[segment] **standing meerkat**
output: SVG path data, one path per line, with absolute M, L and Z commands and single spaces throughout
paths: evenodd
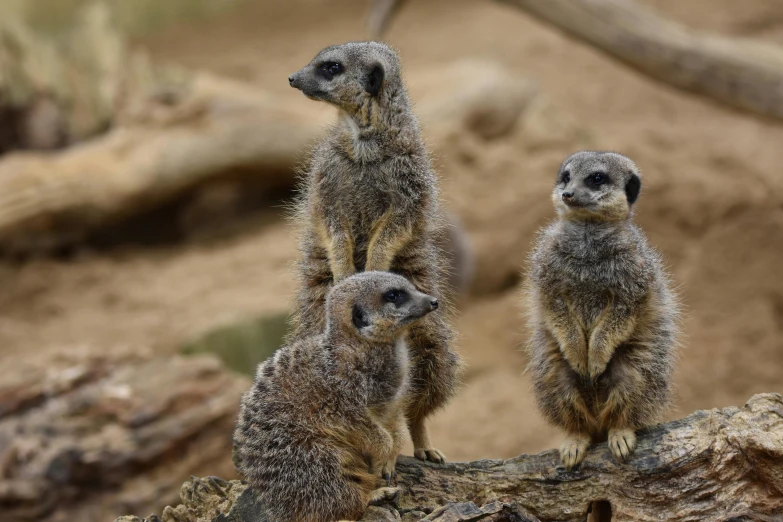
M 378 472 L 390 482 L 404 430 L 404 412 L 408 383 L 409 363 L 406 331 L 438 307 L 438 300 L 420 292 L 403 277 L 392 273 L 366 272 L 345 279 L 332 287 L 327 299 L 325 332 L 280 348 L 273 357 L 258 366 L 254 386 L 242 399 L 234 439 L 234 459 L 240 473 L 257 492 L 270 522 L 330 522 L 341 519 L 359 519 L 368 503 L 393 497 L 396 488 L 374 488 Z
M 446 269 L 435 241 L 442 217 L 439 209 L 437 183 L 402 81 L 398 57 L 392 49 L 378 42 L 354 42 L 323 49 L 309 64 L 289 78 L 290 84 L 312 99 L 329 103 L 339 108 L 339 120 L 315 148 L 297 207 L 295 220 L 301 227 L 301 260 L 298 266 L 300 285 L 291 338 L 297 339 L 320 333 L 324 327 L 323 305 L 329 286 L 355 273 L 365 271 L 390 271 L 406 277 L 422 292 L 439 297 Z M 412 327 L 410 333 L 411 365 L 411 385 L 406 417 L 417 458 L 437 462 L 445 461 L 443 454 L 431 445 L 425 425 L 426 416 L 445 404 L 455 392 L 461 363 L 458 355 L 452 350 L 453 332 L 444 313 L 431 316 Z
M 632 209 L 641 188 L 640 171 L 629 158 L 616 153 L 584 151 L 573 154 L 561 165 L 552 198 L 560 219 L 541 232 L 529 261 L 526 293 L 531 337 L 529 343 L 530 369 L 537 402 L 544 415 L 569 434 L 560 449 L 561 461 L 570 470 L 582 461 L 591 442 L 607 441 L 616 459 L 624 460 L 635 450 L 637 430 L 655 422 L 669 402 L 676 344 L 678 307 L 659 254 L 649 246 L 643 232 L 631 222 Z

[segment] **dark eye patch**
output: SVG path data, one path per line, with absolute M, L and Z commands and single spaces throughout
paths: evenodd
M 586 177 L 584 181 L 586 186 L 594 190 L 596 190 L 603 185 L 608 183 L 609 179 L 608 175 L 602 172 L 593 172 Z
M 340 74 L 344 71 L 342 64 L 335 62 L 324 62 L 318 67 L 318 71 L 321 76 L 328 80 L 330 80 L 334 77 Z
M 560 183 L 567 184 L 570 182 L 571 178 L 570 171 L 566 170 L 564 171 L 563 171 L 560 177 Z
M 357 304 L 354 304 L 352 312 L 352 321 L 354 325 L 357 329 L 361 329 L 370 325 L 369 319 L 365 311 Z
M 384 301 L 395 304 L 397 306 L 404 304 L 408 300 L 409 296 L 407 291 L 400 289 L 393 289 L 384 293 L 383 297 Z

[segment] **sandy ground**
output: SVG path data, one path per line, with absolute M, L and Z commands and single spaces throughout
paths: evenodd
M 638 220 L 667 258 L 684 303 L 683 346 L 677 380 L 678 400 L 669 417 L 678 417 L 695 409 L 741 404 L 755 392 L 783 390 L 783 279 L 779 277 L 783 247 L 783 125 L 745 115 L 656 83 L 504 5 L 486 0 L 421 0 L 404 7 L 387 38 L 400 49 L 407 71 L 466 57 L 496 61 L 534 80 L 553 104 L 589 131 L 592 146 L 626 152 L 644 171 L 644 191 L 638 207 Z M 70 261 L 39 260 L 20 266 L 0 265 L 0 353 L 5 359 L 31 353 L 60 352 L 86 346 L 101 350 L 174 351 L 185 341 L 216 326 L 286 309 L 295 286 L 288 266 L 295 256 L 295 244 L 288 224 L 276 218 L 279 209 L 271 209 L 268 221 L 250 232 L 224 240 L 152 249 L 126 249 L 81 255 Z M 465 302 L 456 324 L 460 334 L 459 348 L 469 365 L 462 393 L 432 421 L 432 440 L 453 460 L 514 456 L 557 446 L 560 435 L 538 415 L 524 374 L 523 331 L 517 286 L 502 285 L 490 293 L 479 287 Z M 210 21 L 175 27 L 139 42 L 155 58 L 254 82 L 294 103 L 312 104 L 287 86 L 286 77 L 328 44 L 363 38 L 364 2 L 342 0 L 288 0 L 284 2 L 254 2 Z M 553 216 L 548 196 L 557 163 L 572 151 L 561 148 L 525 150 L 511 142 L 484 148 L 456 141 L 437 157 L 447 204 L 461 217 L 476 246 L 499 249 L 497 257 L 520 265 L 535 230 Z M 648 0 L 653 7 L 696 28 L 783 42 L 783 6 L 761 0 L 739 3 L 728 0 Z M 499 198 L 514 199 L 502 221 L 485 222 Z M 463 159 L 468 145 L 477 148 L 471 161 Z

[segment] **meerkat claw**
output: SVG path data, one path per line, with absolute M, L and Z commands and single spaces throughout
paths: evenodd
M 560 457 L 567 470 L 571 470 L 582 462 L 586 455 L 590 442 L 590 438 L 583 436 L 574 436 L 563 441 L 560 447 Z
M 386 485 L 389 486 L 391 485 L 391 481 L 396 478 L 396 462 L 397 458 L 395 454 L 395 456 L 391 458 L 386 461 L 381 469 L 381 477 L 386 481 Z
M 391 486 L 391 481 L 396 478 L 396 471 L 392 468 L 390 471 L 388 468 L 388 463 L 382 470 L 381 476 L 386 482 L 386 486 L 389 487 Z
M 445 463 L 446 459 L 444 454 L 438 450 L 433 448 L 419 448 L 414 451 L 414 456 L 418 459 L 424 461 L 428 461 L 441 464 Z
M 621 429 L 617 430 L 610 430 L 608 435 L 609 447 L 615 457 L 621 461 L 625 461 L 634 452 L 636 444 L 636 435 L 632 430 L 626 429 Z
M 386 502 L 393 502 L 399 497 L 400 489 L 396 487 L 383 487 L 375 490 L 371 493 L 368 504 L 373 505 L 380 504 Z

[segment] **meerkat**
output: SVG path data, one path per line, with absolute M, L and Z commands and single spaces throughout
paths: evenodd
M 404 412 L 408 384 L 409 362 L 406 332 L 439 306 L 437 299 L 419 291 L 402 276 L 384 272 L 365 272 L 343 279 L 330 290 L 326 304 L 326 328 L 322 334 L 297 341 L 278 350 L 272 358 L 258 366 L 253 388 L 243 396 L 234 437 L 234 459 L 239 472 L 257 492 L 270 522 L 329 522 L 341 519 L 359 519 L 369 503 L 393 496 L 396 488 L 374 488 L 379 473 L 390 483 L 405 427 Z
M 567 432 L 567 437 L 560 448 L 560 458 L 567 469 L 572 469 L 583 460 L 590 443 L 607 441 L 614 457 L 623 461 L 635 450 L 637 430 L 655 422 L 670 400 L 672 373 L 675 360 L 678 306 L 659 253 L 649 246 L 644 234 L 631 220 L 633 207 L 641 189 L 641 174 L 634 162 L 618 153 L 584 151 L 575 153 L 561 164 L 552 197 L 559 219 L 541 232 L 529 261 L 525 295 L 529 314 L 529 367 L 538 404 L 547 419 Z
M 320 333 L 324 327 L 324 300 L 330 286 L 355 273 L 365 271 L 390 271 L 406 277 L 421 291 L 441 298 L 447 267 L 435 242 L 442 223 L 436 180 L 403 84 L 398 56 L 390 47 L 376 42 L 354 42 L 323 49 L 308 65 L 289 77 L 289 83 L 311 99 L 328 103 L 338 108 L 339 118 L 324 140 L 315 147 L 294 215 L 301 232 L 299 273 L 300 290 L 292 320 L 292 340 Z M 443 405 L 456 391 L 461 361 L 451 347 L 454 335 L 445 313 L 440 313 L 429 317 L 412 327 L 409 334 L 411 355 L 411 383 L 406 418 L 417 458 L 442 463 L 445 456 L 430 443 L 424 419 Z

